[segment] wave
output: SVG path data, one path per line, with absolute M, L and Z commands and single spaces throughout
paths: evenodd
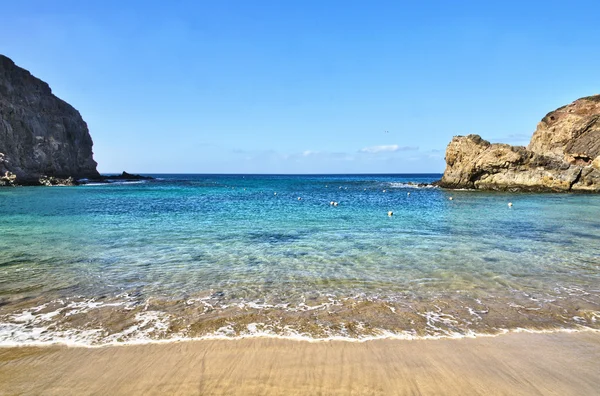
M 242 322 L 235 317 L 225 318 L 219 327 L 196 334 L 189 332 L 189 328 L 179 328 L 173 324 L 182 317 L 151 308 L 150 300 L 141 303 L 132 296 L 125 294 L 120 296 L 121 301 L 101 302 L 90 299 L 75 301 L 58 300 L 0 317 L 0 347 L 61 345 L 85 347 L 98 347 L 110 345 L 130 345 L 203 340 L 235 340 L 251 338 L 269 338 L 313 342 L 335 341 L 360 342 L 385 339 L 405 340 L 457 339 L 464 338 L 489 337 L 518 332 L 541 333 L 591 331 L 600 331 L 595 325 L 600 321 L 600 312 L 589 311 L 587 320 L 578 316 L 560 326 L 541 328 L 520 327 L 508 328 L 494 327 L 481 331 L 467 327 L 460 327 L 464 323 L 474 323 L 487 313 L 486 309 L 467 307 L 471 318 L 467 320 L 447 312 L 436 306 L 430 310 L 415 313 L 423 319 L 424 328 L 400 329 L 381 327 L 370 327 L 363 321 L 353 321 L 348 317 L 337 318 L 333 325 L 313 321 L 308 329 L 303 329 L 293 317 L 287 322 L 275 320 Z M 278 314 L 302 312 L 311 315 L 317 311 L 328 312 L 342 303 L 338 300 L 330 300 L 313 306 L 302 303 L 292 307 L 287 304 L 269 304 L 258 302 L 246 302 L 227 304 L 220 307 L 220 317 L 228 310 L 247 313 L 255 311 L 279 309 Z M 209 297 L 185 300 L 185 306 L 198 305 L 201 315 L 215 309 Z M 384 304 L 388 312 L 386 316 L 390 318 L 400 314 L 394 306 Z M 98 316 L 109 317 L 108 323 L 91 323 Z M 103 309 L 115 310 L 100 314 Z
M 98 186 L 117 185 L 121 185 L 140 184 L 147 183 L 147 180 L 126 181 L 113 181 L 107 180 L 107 182 L 99 183 L 95 182 L 91 183 L 84 183 L 83 186 Z
M 94 335 L 102 330 L 96 330 L 80 333 L 78 337 L 67 337 L 55 336 L 50 339 L 25 341 L 0 339 L 0 348 L 15 347 L 44 347 L 61 345 L 70 347 L 99 348 L 110 346 L 122 346 L 160 344 L 199 341 L 209 341 L 213 340 L 232 341 L 247 339 L 258 339 L 263 338 L 316 343 L 323 342 L 341 342 L 360 343 L 381 340 L 399 340 L 408 341 L 431 340 L 487 338 L 519 333 L 540 334 L 571 333 L 578 333 L 585 332 L 600 333 L 599 329 L 583 326 L 575 328 L 563 328 L 541 329 L 520 327 L 511 329 L 503 328 L 494 333 L 483 333 L 475 332 L 446 334 L 442 335 L 415 335 L 410 332 L 396 332 L 383 329 L 379 330 L 378 334 L 355 337 L 340 335 L 333 335 L 325 337 L 315 337 L 290 329 L 288 333 L 280 334 L 256 329 L 264 324 L 254 323 L 249 325 L 247 332 L 235 335 L 229 334 L 231 328 L 226 326 L 213 333 L 197 337 L 174 336 L 160 339 L 142 338 L 135 338 L 124 341 L 108 340 L 96 343 L 83 335 Z
M 387 184 L 391 188 L 403 188 L 424 189 L 434 189 L 439 188 L 438 186 L 430 184 L 425 183 L 401 182 L 391 182 Z

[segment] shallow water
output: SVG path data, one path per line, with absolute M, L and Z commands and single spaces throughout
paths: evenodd
M 406 183 L 435 181 L 441 175 L 275 176 L 193 175 L 159 175 L 156 181 L 72 187 L 0 189 L 0 345 L 54 342 L 95 344 L 218 336 L 232 337 L 261 334 L 313 338 L 429 337 L 491 334 L 518 329 L 546 330 L 600 328 L 600 195 L 489 193 L 420 188 Z

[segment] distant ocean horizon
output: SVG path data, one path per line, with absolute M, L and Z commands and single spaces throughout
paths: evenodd
M 442 177 L 443 173 L 418 172 L 414 173 L 194 173 L 192 172 L 188 173 L 184 172 L 172 173 L 137 172 L 129 172 L 127 173 L 148 176 L 174 176 L 172 177 L 181 176 L 343 176 L 397 176 L 405 178 L 410 177 Z M 123 172 L 99 172 L 103 175 L 119 175 Z
M 600 196 L 589 194 L 540 194 L 445 190 L 429 185 L 443 176 L 437 173 L 383 174 L 175 174 L 140 173 L 157 179 L 66 187 L 24 187 L 0 189 L 0 345 L 32 345 L 56 343 L 88 346 L 208 338 L 231 338 L 265 336 L 312 340 L 336 339 L 358 341 L 379 338 L 409 338 L 468 337 L 518 331 L 561 331 L 600 330 Z

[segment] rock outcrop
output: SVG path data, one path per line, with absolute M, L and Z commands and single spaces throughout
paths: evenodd
M 45 186 L 75 186 L 80 184 L 79 182 L 72 177 L 64 178 L 58 178 L 54 177 L 42 176 L 39 180 L 39 184 Z
M 445 188 L 461 188 L 491 190 L 530 191 L 577 191 L 600 192 L 600 95 L 580 98 L 571 104 L 560 108 L 547 114 L 538 125 L 528 147 L 499 144 L 492 144 L 477 135 L 455 136 L 447 147 L 446 154 L 446 169 L 442 178 L 437 184 Z
M 121 175 L 111 176 L 104 176 L 108 179 L 113 180 L 124 180 L 128 181 L 147 180 L 154 180 L 154 178 L 150 176 L 146 176 L 135 174 L 131 174 L 125 171 L 123 171 Z
M 102 175 L 98 178 L 89 179 L 85 179 L 79 180 L 84 184 L 89 181 L 96 183 L 106 183 L 128 181 L 155 180 L 155 178 L 150 176 L 146 176 L 135 174 L 131 174 L 125 171 L 124 171 L 119 175 Z
M 28 71 L 17 66 L 7 57 L 0 55 L 0 185 L 31 184 L 29 185 L 50 184 L 57 184 L 53 181 L 61 179 L 67 180 L 81 178 L 95 178 L 99 177 L 93 157 L 92 148 L 93 143 L 86 124 L 77 110 L 67 103 L 53 95 L 48 84 L 31 75 Z

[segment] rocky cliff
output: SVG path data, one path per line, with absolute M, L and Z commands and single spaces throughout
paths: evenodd
M 7 57 L 0 55 L 0 185 L 19 184 L 48 184 L 48 179 L 55 180 L 62 178 L 94 178 L 99 176 L 96 168 L 97 164 L 93 159 L 92 147 L 93 143 L 86 124 L 77 110 L 67 103 L 53 95 L 48 84 L 31 75 L 28 71 L 17 66 Z
M 538 125 L 528 147 L 499 144 L 492 144 L 477 135 L 455 136 L 447 147 L 446 154 L 446 169 L 442 178 L 438 183 L 443 188 L 463 188 L 489 190 L 532 191 L 579 191 L 600 192 L 600 94 L 579 99 L 572 103 L 547 114 Z

